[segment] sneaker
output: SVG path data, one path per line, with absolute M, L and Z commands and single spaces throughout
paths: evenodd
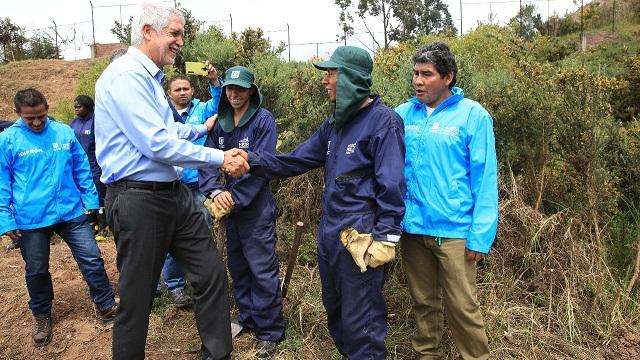
M 192 302 L 192 298 L 188 295 L 185 293 L 184 289 L 180 288 L 178 289 L 172 290 L 168 292 L 170 298 L 174 305 L 178 308 L 185 308 L 191 306 Z
M 259 359 L 271 359 L 275 352 L 277 346 L 277 342 L 266 340 L 258 340 L 256 344 L 256 357 Z
M 33 317 L 35 321 L 32 332 L 32 342 L 35 347 L 42 347 L 50 343 L 52 339 L 52 324 L 50 315 L 38 315 Z
M 105 324 L 106 324 L 114 320 L 114 319 L 117 314 L 119 307 L 119 302 L 115 301 L 114 301 L 113 305 L 110 307 L 104 310 L 99 311 L 99 317 L 101 321 Z

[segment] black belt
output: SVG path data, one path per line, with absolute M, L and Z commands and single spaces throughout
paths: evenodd
M 162 182 L 140 181 L 133 181 L 122 180 L 112 183 L 111 186 L 125 187 L 125 189 L 130 188 L 157 191 L 174 191 L 178 189 L 181 184 L 182 183 L 178 180 L 170 182 Z
M 195 191 L 195 190 L 199 190 L 199 182 L 197 181 L 195 182 L 187 183 L 185 184 L 190 190 Z

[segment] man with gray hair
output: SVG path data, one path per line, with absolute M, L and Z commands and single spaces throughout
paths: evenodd
M 111 63 L 100 77 L 96 85 L 95 127 L 97 160 L 103 171 L 101 181 L 107 185 L 106 207 L 108 223 L 114 234 L 117 250 L 117 266 L 120 274 L 119 283 L 121 306 L 114 322 L 112 351 L 113 359 L 144 359 L 150 312 L 156 284 L 168 251 L 184 271 L 193 288 L 197 328 L 202 342 L 202 358 L 207 359 L 229 359 L 232 348 L 226 271 L 221 257 L 215 247 L 204 216 L 194 203 L 190 190 L 180 182 L 182 168 L 198 168 L 209 165 L 218 166 L 231 175 L 239 175 L 248 170 L 248 164 L 236 148 L 225 152 L 193 144 L 189 141 L 208 133 L 214 122 L 212 118 L 200 126 L 174 122 L 173 113 L 162 85 L 165 76 L 161 67 L 174 63 L 176 53 L 183 45 L 184 17 L 176 9 L 144 3 L 132 24 L 132 45 L 125 54 Z

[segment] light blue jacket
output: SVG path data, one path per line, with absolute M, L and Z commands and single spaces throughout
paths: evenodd
M 70 127 L 49 118 L 42 132 L 33 132 L 20 118 L 16 123 L 0 135 L 0 234 L 17 229 L 36 229 L 71 220 L 83 214 L 83 209 L 95 209 L 99 207 L 98 196 L 93 180 L 87 156 Z
M 210 82 L 209 87 L 211 98 L 208 102 L 203 102 L 198 99 L 193 99 L 186 110 L 187 114 L 186 116 L 181 116 L 184 124 L 199 125 L 204 124 L 207 119 L 217 113 L 222 90 L 222 81 L 221 79 L 218 87 L 214 87 Z M 183 171 L 181 181 L 186 184 L 198 183 L 198 170 L 196 169 L 185 168 Z M 192 141 L 193 144 L 200 145 L 204 145 L 207 136 L 203 136 Z M 176 111 L 181 115 L 182 111 Z
M 394 109 L 404 119 L 406 149 L 405 172 L 407 187 L 405 198 L 406 211 L 402 224 L 403 232 L 437 237 L 466 239 L 466 247 L 471 250 L 487 254 L 490 250 L 497 232 L 498 212 L 497 165 L 492 117 L 478 102 L 464 98 L 463 90 L 454 86 L 451 96 L 443 102 L 427 117 L 426 106 L 415 97 Z

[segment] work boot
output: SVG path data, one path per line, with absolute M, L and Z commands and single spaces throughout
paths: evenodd
M 170 298 L 174 305 L 178 308 L 185 308 L 191 306 L 192 302 L 192 300 L 190 296 L 185 293 L 184 289 L 180 288 L 179 289 L 171 290 L 168 293 Z
M 266 340 L 258 340 L 256 344 L 256 357 L 259 359 L 271 359 L 275 353 L 277 342 Z
M 52 329 L 51 314 L 45 314 L 43 315 L 35 315 L 33 320 L 35 320 L 32 332 L 32 342 L 35 347 L 42 347 L 50 343 L 52 339 Z
M 119 307 L 119 303 L 118 301 L 114 301 L 113 305 L 110 307 L 104 310 L 100 310 L 99 313 L 99 317 L 103 324 L 105 324 L 109 323 L 114 320 L 114 319 L 117 314 Z

